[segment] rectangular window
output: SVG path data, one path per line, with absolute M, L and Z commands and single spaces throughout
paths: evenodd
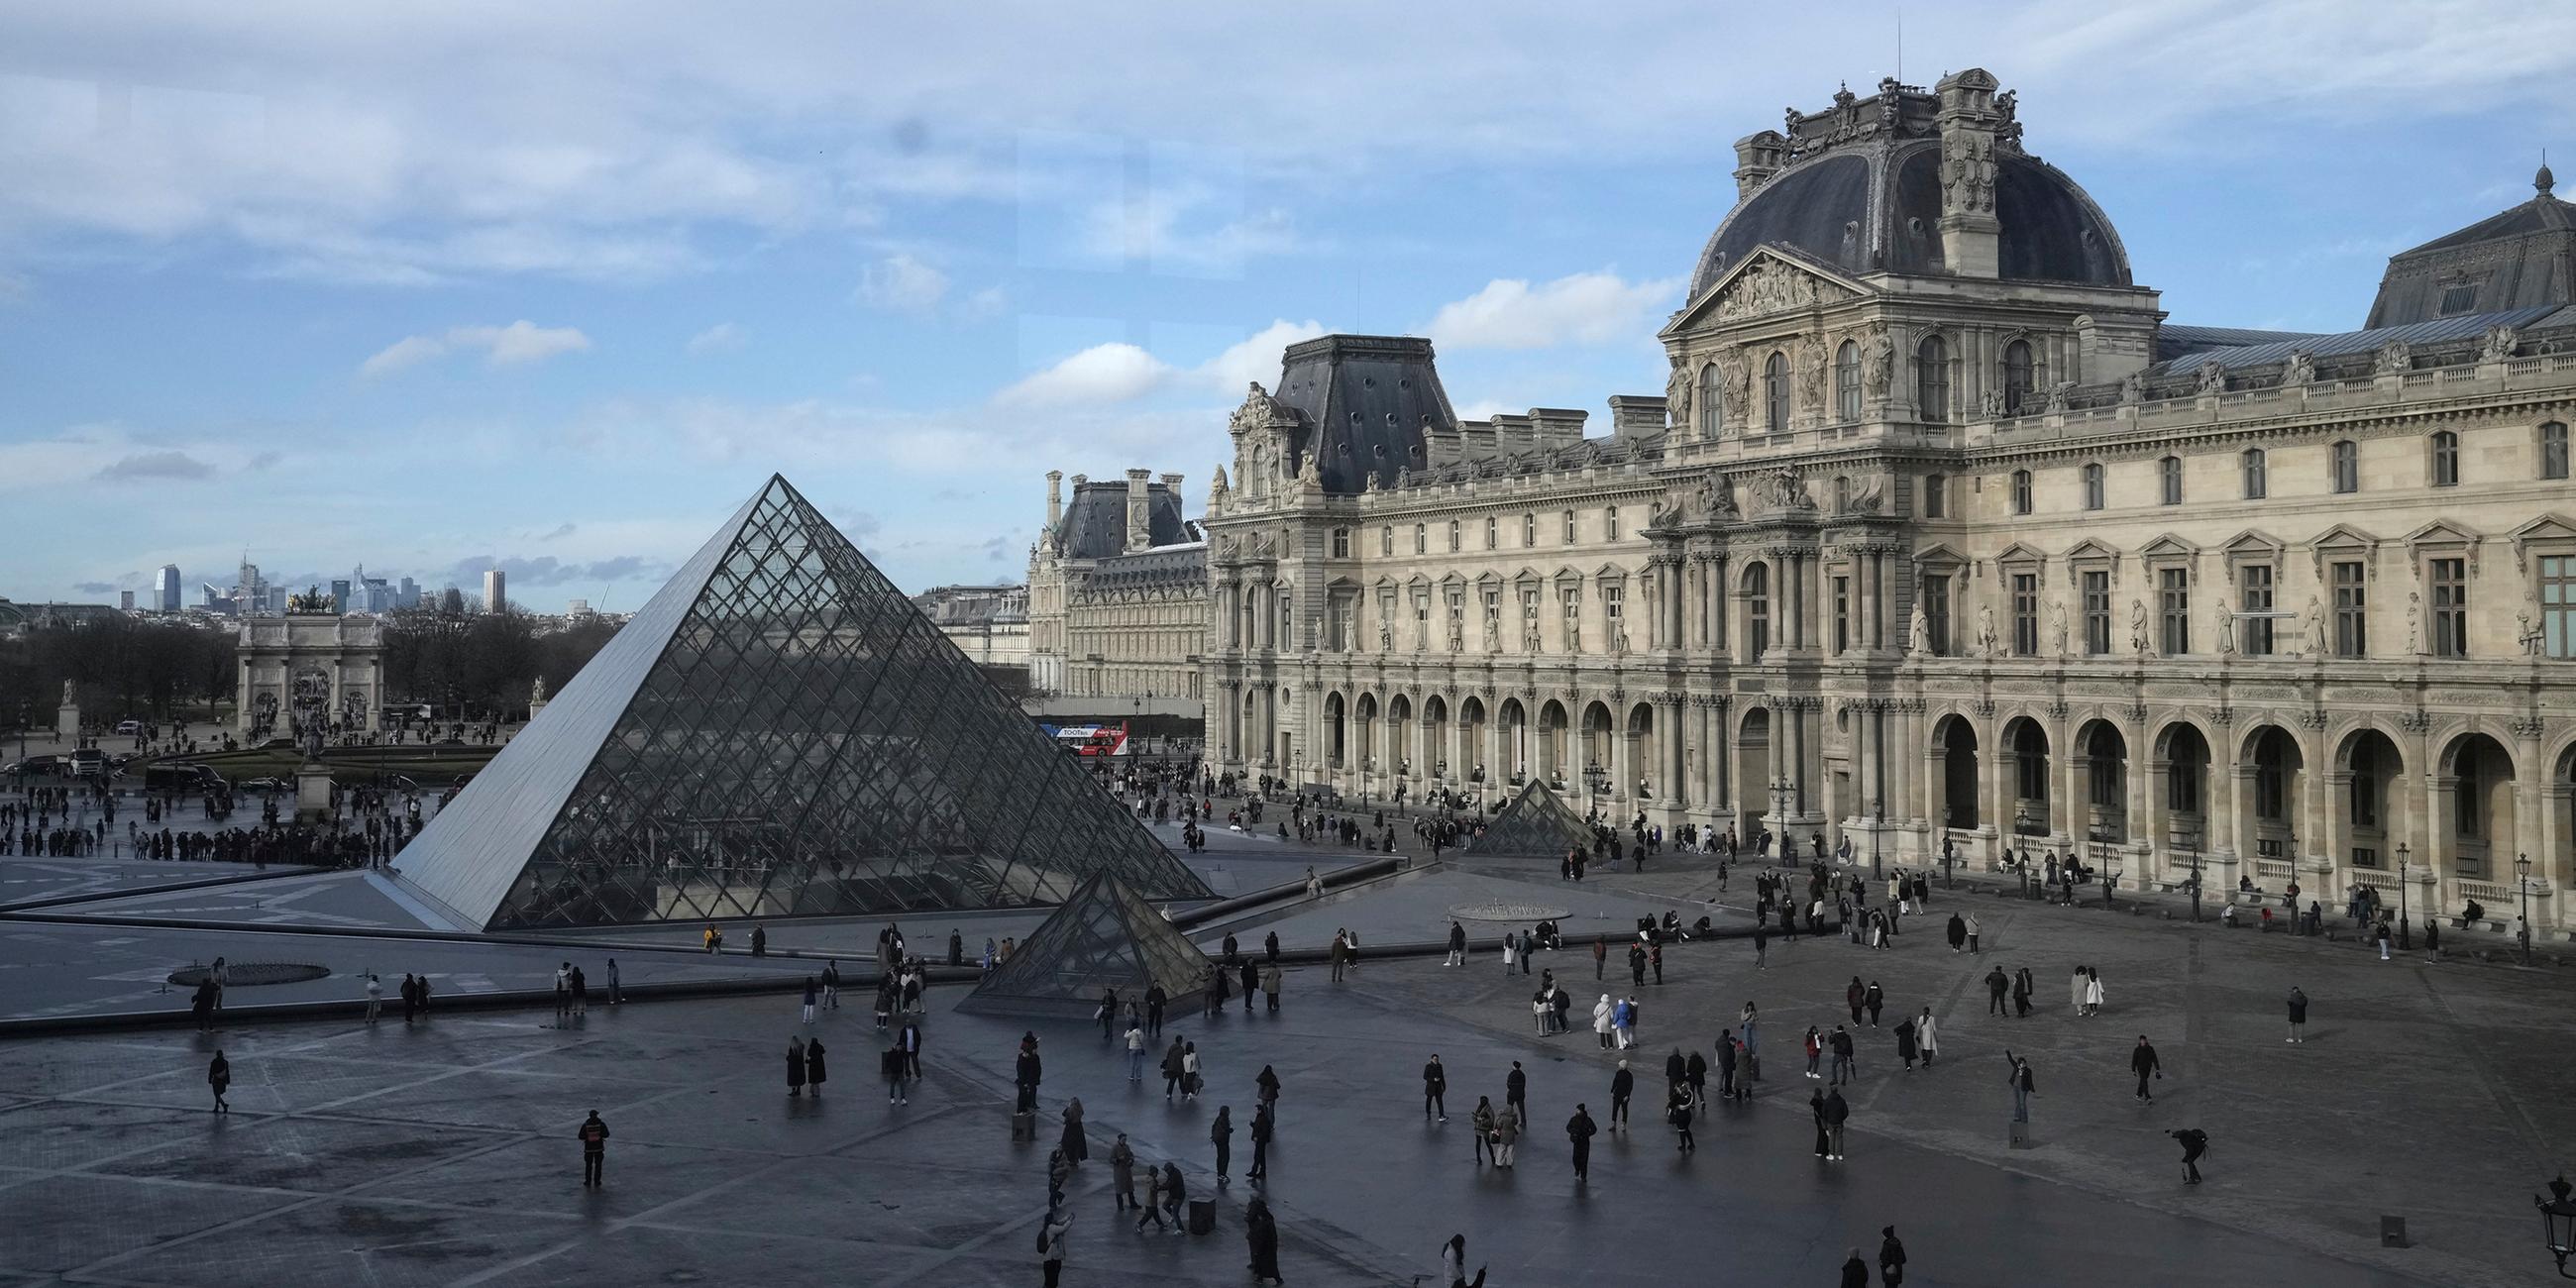
M 1850 646 L 1849 617 L 1849 577 L 1837 576 L 1832 579 L 1833 649 L 1838 654 L 1848 651 Z
M 1458 553 L 1462 548 L 1462 527 L 1459 521 L 1453 520 L 1447 524 L 1447 548 L 1449 553 Z
M 1924 514 L 1926 518 L 1946 518 L 1946 479 L 1943 475 L 1933 474 L 1925 477 L 1923 482 L 1924 496 Z
M 1381 556 L 1391 557 L 1393 553 L 1393 534 L 1394 530 L 1391 525 L 1382 528 L 1381 537 Z
M 2459 483 L 2459 441 L 2456 432 L 2440 431 L 2432 435 L 2430 449 L 2430 467 L 2431 485 L 2435 487 L 2453 487 Z
M 2081 588 L 2085 652 L 2089 655 L 2101 656 L 2111 653 L 2111 619 L 2109 575 L 2106 571 L 2086 571 L 2081 574 Z
M 1618 506 L 1607 507 L 1605 519 L 1605 539 L 1616 542 L 1620 537 L 1620 519 Z
M 1345 559 L 1350 556 L 1350 534 L 1348 528 L 1337 528 L 1332 530 L 1331 541 L 1332 558 Z
M 1524 548 L 1534 548 L 1536 543 L 1536 521 L 1534 513 L 1524 514 L 1523 531 L 1523 542 Z
M 2358 561 L 2340 561 L 2331 565 L 2331 581 L 2334 600 L 2334 643 L 2336 656 L 2355 658 L 2366 656 L 2368 652 L 2367 609 L 2364 564 Z
M 2357 445 L 2350 441 L 2340 441 L 2331 445 L 2330 452 L 2332 490 L 2338 494 L 2355 494 L 2358 489 Z
M 2012 643 L 2014 655 L 2028 657 L 2037 656 L 2039 635 L 2038 576 L 2032 573 L 2016 573 L 2011 575 Z
M 1575 543 L 1577 539 L 1576 530 L 1576 512 L 1572 510 L 1567 510 L 1562 513 L 1562 540 L 1564 544 L 1570 545 Z
M 1567 651 L 1579 651 L 1581 638 L 1580 620 L 1581 614 L 1581 593 L 1579 587 L 1569 586 L 1561 590 L 1561 617 Z
M 2576 657 L 2576 556 L 2545 556 L 2540 561 L 2540 599 L 2544 651 L 2547 657 L 2562 659 Z
M 2179 457 L 2166 457 L 2159 462 L 2160 494 L 2161 504 L 2173 506 L 2182 504 L 2184 491 L 2183 466 Z
M 2469 655 L 2467 632 L 2467 589 L 2464 560 L 2455 558 L 2430 560 L 2432 653 L 2442 657 L 2465 657 Z
M 2568 427 L 2563 422 L 2545 422 L 2539 429 L 2540 476 L 2545 479 L 2563 480 L 2569 478 L 2569 450 Z
M 1483 608 L 1485 621 L 1489 629 L 1498 629 L 1502 603 L 1502 593 L 1499 588 L 1487 588 L 1482 593 Z
M 1427 553 L 1427 525 L 1416 523 L 1413 534 L 1413 551 L 1418 555 Z
M 1926 575 L 1924 581 L 1925 613 L 1930 645 L 1934 655 L 1951 656 L 1951 577 L 1945 574 Z
M 2479 287 L 2476 283 L 2444 286 L 2439 306 L 2439 315 L 2445 317 L 2469 313 L 2475 309 Z
M 1484 548 L 1488 551 L 1498 549 L 1499 519 L 1494 517 L 1488 517 L 1485 524 L 1485 531 Z
M 2261 449 L 2252 449 L 2243 453 L 2243 494 L 2245 499 L 2265 499 L 2268 495 L 2268 465 L 2266 453 Z
M 1463 639 L 1464 617 L 1466 594 L 1464 588 L 1452 588 L 1447 590 L 1445 597 L 1448 614 L 1447 627 L 1453 639 Z
M 2160 619 L 2160 651 L 2167 656 L 2184 655 L 2190 653 L 2189 606 L 2189 572 L 2183 568 L 2159 569 Z
M 2249 656 L 2270 656 L 2274 649 L 2274 622 L 2270 617 L 2251 614 L 2267 614 L 2274 609 L 2274 568 L 2269 565 L 2247 565 L 2238 570 L 2240 585 L 2240 608 L 2249 615 L 2239 620 L 2238 641 L 2240 651 Z
M 2017 515 L 2030 515 L 2033 511 L 2033 486 L 2031 473 L 2026 470 L 2013 472 L 2011 479 L 2011 502 L 2013 513 Z

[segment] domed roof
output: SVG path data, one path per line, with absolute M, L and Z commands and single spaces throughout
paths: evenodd
M 1797 162 L 1770 179 L 1734 209 L 1717 229 L 1699 260 L 1690 291 L 1695 300 L 1758 245 L 1783 244 L 1854 273 L 1942 274 L 1940 148 L 1938 138 L 1920 138 L 1882 147 L 1840 148 Z M 2071 178 L 2033 156 L 1997 149 L 1995 194 L 2000 278 L 2121 287 L 2134 285 L 2124 250 L 2107 216 Z

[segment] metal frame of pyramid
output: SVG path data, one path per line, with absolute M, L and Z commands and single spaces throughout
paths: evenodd
M 499 929 L 1012 907 L 1061 902 L 1088 876 L 1113 872 L 1156 898 L 1210 898 L 1206 885 L 1054 743 L 785 479 L 774 474 L 398 857 L 403 882 L 466 925 Z
M 1173 1006 L 1204 993 L 1211 959 L 1119 877 L 1102 871 L 1091 876 L 960 1004 L 960 1009 L 989 1012 L 1090 1016 L 1105 989 L 1116 989 L 1122 1002 L 1141 1001 L 1149 986 L 1160 983 Z
M 1466 843 L 1464 853 L 1479 855 L 1536 856 L 1560 857 L 1574 847 L 1589 849 L 1594 839 L 1593 829 L 1544 783 L 1533 780 L 1487 824 L 1483 832 Z

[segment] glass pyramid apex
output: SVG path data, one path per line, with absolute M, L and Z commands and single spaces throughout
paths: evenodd
M 1573 848 L 1589 849 L 1594 839 L 1594 830 L 1545 784 L 1533 780 L 1488 823 L 1483 833 L 1468 841 L 1463 852 L 1476 855 L 1562 856 Z
M 773 476 L 397 859 L 404 881 L 470 926 L 493 929 L 972 909 L 1060 902 L 1091 874 L 1115 873 L 1156 898 L 1208 898 L 1206 886 L 1060 749 L 784 478 Z

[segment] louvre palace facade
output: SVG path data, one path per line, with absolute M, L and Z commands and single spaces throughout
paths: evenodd
M 2157 291 L 2137 284 L 2113 223 L 2073 180 L 2026 151 L 2015 96 L 1975 69 L 1924 90 L 1890 81 L 1739 141 L 1736 196 L 1661 336 L 1672 367 L 1663 395 L 1610 397 L 1606 434 L 1573 409 L 1460 422 L 1420 338 L 1333 336 L 1290 347 L 1277 389 L 1254 386 L 1229 422 L 1234 459 L 1210 487 L 1204 672 L 1211 741 L 1226 767 L 1381 799 L 1440 787 L 1494 798 L 1534 776 L 1616 816 L 1850 842 L 1860 862 L 1994 864 L 2004 847 L 2080 852 L 2136 888 L 2204 871 L 2210 887 L 2297 880 L 2332 907 L 2354 882 L 2455 911 L 2468 897 L 2510 917 L 2526 855 L 2534 922 L 2566 927 L 2576 742 L 2576 508 L 2566 427 L 2576 419 L 2576 207 L 2555 199 L 2545 167 L 2530 201 L 2393 258 L 2364 331 L 2305 335 L 2169 324 Z

